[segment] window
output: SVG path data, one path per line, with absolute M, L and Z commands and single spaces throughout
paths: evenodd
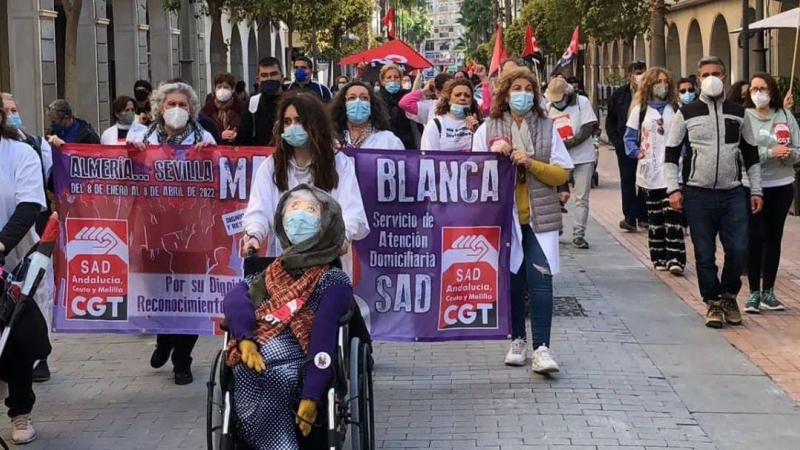
M 433 51 L 435 50 L 435 46 L 433 41 L 428 41 L 426 42 L 425 43 L 425 51 Z

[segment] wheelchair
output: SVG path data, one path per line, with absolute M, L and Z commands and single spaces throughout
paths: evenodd
M 318 412 L 318 421 L 322 418 L 321 423 L 315 423 L 309 436 L 300 438 L 300 450 L 320 449 L 344 450 L 349 437 L 351 450 L 375 450 L 374 408 L 373 397 L 373 374 L 374 363 L 370 336 L 357 305 L 354 300 L 350 310 L 339 319 L 336 350 L 331 362 L 332 378 Z M 233 404 L 233 387 L 235 383 L 232 369 L 225 364 L 228 333 L 223 324 L 224 336 L 222 349 L 217 352 L 213 361 L 207 385 L 208 392 L 206 418 L 207 450 L 252 450 L 250 446 L 237 438 L 236 431 L 237 427 Z M 249 257 L 245 262 L 245 275 L 258 273 L 274 259 Z M 314 362 L 310 360 L 301 366 L 300 380 L 305 365 Z

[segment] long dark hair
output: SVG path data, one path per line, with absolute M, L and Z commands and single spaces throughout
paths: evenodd
M 7 116 L 4 108 L 0 108 L 0 139 L 4 138 L 18 141 L 22 139 L 20 139 L 19 131 L 14 127 L 8 124 L 6 120 Z
M 778 110 L 783 108 L 783 102 L 775 80 L 769 73 L 763 72 L 758 72 L 751 76 L 750 84 L 752 88 L 752 80 L 757 78 L 763 80 L 767 86 L 769 91 L 770 101 L 769 106 L 771 110 Z M 744 101 L 745 108 L 755 108 L 755 106 L 750 95 L 747 95 Z
M 283 141 L 281 136 L 284 130 L 284 116 L 287 108 L 292 105 L 297 111 L 301 123 L 309 136 L 308 147 L 312 152 L 311 173 L 316 187 L 329 193 L 338 186 L 338 174 L 336 170 L 334 145 L 335 133 L 332 121 L 325 106 L 316 95 L 302 92 L 285 93 L 279 103 L 273 133 L 276 150 L 273 156 L 275 167 L 274 181 L 280 192 L 284 192 L 289 189 L 288 180 L 288 168 L 295 148 Z
M 742 87 L 745 85 L 749 85 L 749 80 L 741 80 L 734 83 L 729 90 L 726 96 L 726 100 L 740 105 L 744 106 L 747 99 L 750 95 L 746 95 L 743 99 L 741 92 Z
M 455 80 L 447 86 L 447 88 L 442 91 L 442 97 L 436 102 L 435 113 L 440 116 L 447 114 L 450 110 L 450 97 L 454 89 L 459 86 L 463 86 L 469 88 L 472 102 L 470 106 L 470 113 L 476 116 L 476 118 L 480 119 L 480 112 L 478 107 L 474 98 L 474 87 L 469 80 L 465 79 L 466 80 Z
M 340 90 L 336 94 L 329 106 L 330 114 L 334 122 L 337 131 L 347 130 L 346 97 L 348 90 L 355 86 L 361 86 L 367 90 L 370 100 L 371 111 L 369 121 L 373 128 L 380 131 L 387 130 L 391 131 L 391 126 L 388 111 L 384 102 L 374 94 L 374 90 L 364 83 L 360 81 L 355 80 L 348 83 Z

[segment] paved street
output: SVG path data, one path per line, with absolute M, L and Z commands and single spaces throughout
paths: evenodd
M 788 394 L 718 332 L 703 327 L 700 316 L 600 225 L 592 221 L 587 238 L 593 247 L 584 251 L 573 250 L 571 245 L 562 244 L 563 272 L 556 278 L 556 296 L 574 298 L 579 303 L 559 300 L 552 349 L 563 371 L 549 379 L 531 373 L 528 368 L 508 368 L 502 365 L 506 342 L 465 342 L 442 344 L 408 344 L 382 343 L 377 345 L 376 407 L 379 448 L 610 450 L 617 449 L 637 450 L 669 448 L 698 449 L 796 449 L 800 440 L 800 410 Z M 187 387 L 172 386 L 168 370 L 154 371 L 147 366 L 153 339 L 135 336 L 57 335 L 52 365 L 54 380 L 36 388 L 39 399 L 34 416 L 40 440 L 24 448 L 77 450 L 202 449 L 205 444 L 205 379 L 211 355 L 219 344 L 218 339 L 202 338 L 196 352 L 195 383 Z M 617 189 L 601 178 L 602 188 L 594 193 L 599 199 Z M 3 423 L 0 434 L 9 436 L 8 423 Z

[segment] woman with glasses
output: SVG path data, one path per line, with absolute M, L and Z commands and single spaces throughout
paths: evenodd
M 666 70 L 659 67 L 654 67 L 645 72 L 638 90 L 633 99 L 624 137 L 626 152 L 629 157 L 638 159 L 637 172 L 637 185 L 646 192 L 646 202 L 649 226 L 648 230 L 649 246 L 651 259 L 657 271 L 668 271 L 677 276 L 683 273 L 686 261 L 684 236 L 681 213 L 671 208 L 667 194 L 664 164 L 667 137 L 672 119 L 679 106 L 674 82 Z
M 695 83 L 692 79 L 686 78 L 681 78 L 677 84 L 678 93 L 679 97 L 678 99 L 680 107 L 693 102 L 697 97 L 696 93 L 697 87 Z
M 800 162 L 800 130 L 792 113 L 785 110 L 775 80 L 768 73 L 755 73 L 750 82 L 750 93 L 745 102 L 747 119 L 750 123 L 758 145 L 760 159 L 764 205 L 761 212 L 750 215 L 747 273 L 750 291 L 744 310 L 749 313 L 759 313 L 761 309 L 774 310 L 784 310 L 784 305 L 775 296 L 774 287 L 780 260 L 783 229 L 791 205 L 794 199 L 793 184 L 795 177 L 794 165 Z M 743 183 L 748 186 L 747 180 L 743 178 Z

